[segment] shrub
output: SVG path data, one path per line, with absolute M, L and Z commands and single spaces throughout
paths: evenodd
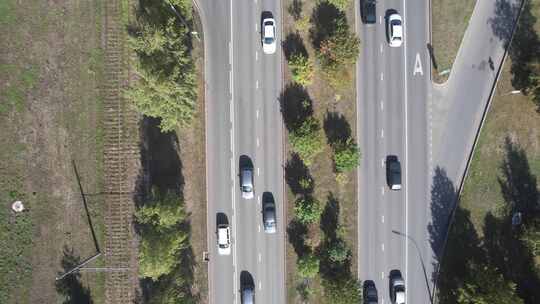
M 344 142 L 340 142 L 334 145 L 334 158 L 335 168 L 338 173 L 348 172 L 354 169 L 358 166 L 360 155 L 359 149 L 356 143 L 354 143 L 353 139 L 349 138 Z
M 310 253 L 302 256 L 298 258 L 297 263 L 297 267 L 299 275 L 305 278 L 313 278 L 318 274 L 319 270 L 320 259 L 315 255 Z
M 289 133 L 289 138 L 292 148 L 292 150 L 296 152 L 306 165 L 310 165 L 315 156 L 323 150 L 324 146 L 324 138 L 319 124 L 315 118 L 309 117 L 296 129 Z
M 324 293 L 325 297 L 324 296 L 325 303 L 334 304 L 354 304 L 361 303 L 361 293 L 360 282 L 359 282 L 353 278 L 345 278 L 347 279 L 333 280 L 327 279 L 323 280 Z
M 324 69 L 338 69 L 345 66 L 355 64 L 359 53 L 359 49 L 360 41 L 355 34 L 350 32 L 348 25 L 345 19 L 338 19 L 336 22 L 336 27 L 334 33 L 329 37 L 321 42 L 318 52 L 321 65 Z
M 334 263 L 341 263 L 348 259 L 349 255 L 349 249 L 346 244 L 344 240 L 340 239 L 338 239 L 333 241 L 327 249 L 327 252 L 329 260 Z
M 350 3 L 350 0 L 327 0 L 327 2 L 333 5 L 341 11 L 345 11 L 348 7 Z
M 314 69 L 313 62 L 308 58 L 304 55 L 300 53 L 292 55 L 289 61 L 289 65 L 291 69 L 293 80 L 303 86 L 306 86 L 311 84 L 314 73 Z
M 323 209 L 321 205 L 318 200 L 317 200 L 312 197 L 303 197 L 296 200 L 294 209 L 296 218 L 300 223 L 304 224 L 308 224 L 316 222 L 320 217 L 322 213 Z

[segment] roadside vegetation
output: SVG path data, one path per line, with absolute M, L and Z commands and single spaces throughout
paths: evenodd
M 443 0 L 431 0 L 432 12 L 431 20 L 432 22 L 432 52 L 431 52 L 433 63 L 433 80 L 438 83 L 442 83 L 446 81 L 450 75 L 453 64 L 456 57 L 464 35 L 469 23 L 470 18 L 473 12 L 477 0 L 457 0 L 453 1 Z
M 138 80 L 127 92 L 127 97 L 134 102 L 139 111 L 147 116 L 161 119 L 160 128 L 165 132 L 174 130 L 176 126 L 187 126 L 193 118 L 196 98 L 196 80 L 194 63 L 191 56 L 192 42 L 188 25 L 193 25 L 191 2 L 186 0 L 155 1 L 143 0 L 137 12 L 136 22 L 130 26 L 130 45 L 137 55 L 136 68 Z M 169 3 L 182 15 L 181 19 L 176 15 Z
M 534 39 L 527 43 L 521 40 L 523 32 L 516 35 L 510 49 L 508 64 L 503 69 L 492 105 L 481 134 L 464 187 L 459 206 L 456 210 L 442 261 L 439 279 L 439 293 L 440 303 L 537 303 L 540 296 L 540 202 L 538 177 L 540 173 L 540 148 L 539 144 L 540 120 L 533 94 L 511 94 L 517 89 L 516 80 L 523 80 L 522 70 L 516 67 L 515 56 L 529 53 Z M 534 17 L 540 16 L 540 8 L 538 0 L 525 5 L 519 31 L 526 30 L 528 38 L 535 37 L 540 28 Z M 439 185 L 452 195 L 456 194 L 451 182 L 441 174 Z
M 355 122 L 355 109 L 354 67 L 359 51 L 359 40 L 350 28 L 349 20 L 353 20 L 352 3 L 347 0 L 308 2 L 294 0 L 285 2 L 289 14 L 285 16 L 285 38 L 283 46 L 290 73 L 286 75 L 287 84 L 280 98 L 281 108 L 289 142 L 288 147 L 290 153 L 285 169 L 286 180 L 289 187 L 288 203 L 287 235 L 289 243 L 287 247 L 287 269 L 288 303 L 359 303 L 361 299 L 360 283 L 352 271 L 356 262 L 356 208 L 355 201 L 356 181 L 354 172 L 359 162 L 360 152 L 354 138 L 349 121 Z
M 139 274 L 143 288 L 143 299 L 149 303 L 198 303 L 207 301 L 207 269 L 202 259 L 198 260 L 206 250 L 206 216 L 204 164 L 204 112 L 202 62 L 202 45 L 189 34 L 198 24 L 189 0 L 169 1 L 140 1 L 136 14 L 136 23 L 129 25 L 130 45 L 137 56 L 135 61 L 137 80 L 126 92 L 127 96 L 144 116 L 143 123 L 144 158 L 148 159 L 145 168 L 149 175 L 136 211 L 137 231 L 140 237 L 139 256 Z
M 71 268 L 83 259 L 95 254 L 95 247 L 91 236 L 78 182 L 86 193 L 100 193 L 103 189 L 103 173 L 102 162 L 103 152 L 102 99 L 101 90 L 104 68 L 101 31 L 103 0 L 77 3 L 31 0 L 25 1 L 5 0 L 0 3 L 0 145 L 0 303 L 104 303 L 104 278 L 102 274 L 80 273 L 55 283 L 54 278 L 60 273 Z M 98 241 L 103 241 L 103 198 L 96 195 L 88 198 L 88 210 L 92 219 Z M 17 214 L 10 208 L 14 201 L 22 201 L 26 210 Z M 80 175 L 79 182 L 74 172 L 75 164 Z

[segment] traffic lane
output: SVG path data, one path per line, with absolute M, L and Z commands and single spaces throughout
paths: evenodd
M 205 36 L 205 76 L 206 80 L 205 93 L 207 112 L 206 122 L 207 136 L 206 140 L 207 170 L 207 197 L 208 215 L 207 219 L 208 231 L 208 246 L 210 255 L 209 268 L 209 277 L 210 303 L 217 303 L 216 299 L 232 304 L 234 298 L 233 283 L 233 267 L 232 256 L 221 256 L 217 255 L 216 222 L 216 212 L 224 212 L 232 223 L 232 193 L 233 185 L 231 173 L 231 143 L 230 138 L 231 134 L 230 107 L 231 98 L 229 73 L 230 69 L 228 46 L 230 39 L 230 17 L 229 2 L 218 3 L 214 6 L 206 5 L 209 3 L 203 0 L 200 4 L 200 10 Z

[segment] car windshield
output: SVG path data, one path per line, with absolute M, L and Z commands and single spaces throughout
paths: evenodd
M 243 186 L 243 192 L 251 192 L 252 190 L 253 189 L 249 186 Z
M 266 37 L 264 38 L 264 42 L 265 44 L 269 44 L 273 43 L 273 41 L 274 39 L 270 37 Z

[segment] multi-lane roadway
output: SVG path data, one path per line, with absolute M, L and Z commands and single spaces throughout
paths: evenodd
M 205 94 L 207 105 L 206 117 L 207 133 L 206 145 L 207 157 L 208 238 L 209 256 L 209 303 L 240 303 L 240 290 L 244 284 L 254 284 L 256 303 L 285 303 L 284 264 L 283 194 L 282 121 L 278 99 L 282 87 L 281 54 L 279 45 L 280 35 L 281 8 L 279 1 L 202 1 L 198 3 L 204 30 L 205 54 Z M 274 54 L 263 54 L 261 40 L 261 26 L 263 13 L 276 19 L 278 48 Z M 273 234 L 264 233 L 261 200 L 264 192 L 272 193 L 276 204 L 277 222 L 277 232 Z M 239 182 L 240 158 L 247 159 L 253 164 L 254 188 L 254 199 L 242 199 Z M 216 226 L 218 222 L 229 224 L 231 231 L 231 255 L 219 255 L 217 251 Z

